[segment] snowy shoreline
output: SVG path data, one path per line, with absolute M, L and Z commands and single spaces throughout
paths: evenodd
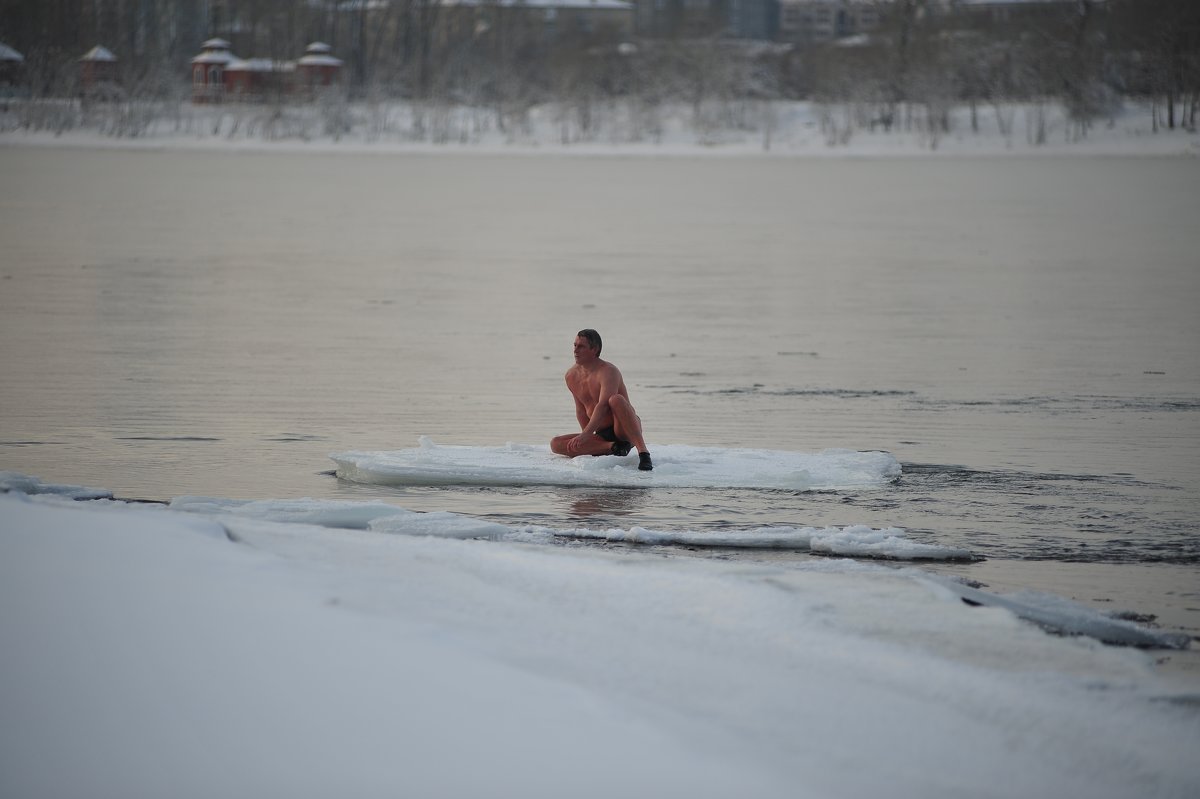
M 963 796 L 986 788 L 994 796 L 1189 796 L 1199 790 L 1197 692 L 1154 673 L 1152 652 L 1105 646 L 1087 637 L 1054 637 L 1019 619 L 1011 607 L 968 607 L 961 587 L 923 572 L 834 559 L 784 567 L 421 534 L 417 529 L 376 532 L 345 527 L 381 510 L 377 503 L 182 501 L 194 511 L 92 498 L 104 492 L 33 482 L 0 497 L 0 695 L 6 718 L 0 748 L 0 789 L 11 795 L 326 795 L 333 789 L 364 795 L 608 796 L 632 792 L 671 796 Z
M 950 130 L 932 135 L 919 129 L 887 132 L 856 127 L 848 121 L 853 109 L 831 109 L 806 102 L 777 102 L 752 114 L 741 125 L 698 129 L 685 108 L 667 109 L 657 134 L 632 133 L 621 112 L 614 111 L 608 128 L 585 133 L 564 130 L 563 111 L 548 106 L 532 109 L 523 131 L 500 132 L 484 111 L 468 108 L 425 110 L 403 103 L 384 111 L 384 130 L 370 120 L 381 113 L 365 106 L 355 106 L 348 131 L 334 135 L 325 132 L 320 106 L 287 106 L 281 111 L 261 106 L 183 107 L 180 111 L 164 112 L 138 134 L 109 135 L 112 125 L 99 111 L 99 118 L 58 127 L 45 123 L 26 127 L 10 120 L 0 132 L 0 146 L 93 148 L 111 150 L 447 156 L 669 157 L 811 159 L 847 158 L 1064 157 L 1200 157 L 1200 131 L 1154 129 L 1148 111 L 1135 105 L 1095 123 L 1085 136 L 1070 135 L 1071 125 L 1059 108 L 1037 108 L 1039 135 L 1030 134 L 1034 110 L 1016 105 L 1002 114 L 977 114 L 974 125 L 966 107 L 952 111 Z M 448 130 L 436 136 L 427 128 L 427 115 L 449 116 Z

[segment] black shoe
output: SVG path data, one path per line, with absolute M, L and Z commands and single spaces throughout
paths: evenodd
M 618 440 L 613 443 L 611 450 L 611 454 L 616 456 L 623 457 L 627 455 L 631 451 L 632 447 L 631 442 Z
M 649 471 L 653 470 L 653 465 L 650 454 L 649 452 L 639 452 L 639 464 L 638 469 L 641 471 Z

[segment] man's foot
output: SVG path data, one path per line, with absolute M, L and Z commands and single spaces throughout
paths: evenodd
M 650 454 L 648 451 L 639 453 L 639 462 L 638 469 L 642 471 L 649 471 L 653 470 L 653 465 Z
M 631 451 L 632 447 L 631 442 L 620 440 L 618 440 L 613 443 L 610 454 L 621 457 L 626 456 Z

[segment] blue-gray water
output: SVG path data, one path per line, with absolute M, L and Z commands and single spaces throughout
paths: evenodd
M 982 579 L 999 589 L 1030 587 L 1158 617 L 1166 625 L 1200 633 L 1200 233 L 1194 223 L 1200 160 L 1155 158 L 807 159 L 741 158 L 595 158 L 142 152 L 0 147 L 0 468 L 147 498 L 194 494 L 242 498 L 316 497 L 382 499 L 411 507 L 557 525 L 704 529 L 779 524 L 900 526 L 914 539 L 970 549 L 985 561 L 940 568 Z M 343 483 L 327 475 L 330 451 L 411 448 L 422 433 L 441 443 L 539 442 L 576 426 L 562 378 L 575 331 L 587 325 L 605 334 L 605 355 L 621 367 L 651 442 L 814 451 L 830 447 L 890 450 L 905 467 L 897 485 L 864 492 L 392 488 Z M 711 557 L 799 557 L 725 552 Z

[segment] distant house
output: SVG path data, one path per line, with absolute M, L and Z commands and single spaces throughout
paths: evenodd
M 880 4 L 872 0 L 780 0 L 779 38 L 786 41 L 809 44 L 823 43 L 869 33 L 878 27 L 881 21 Z
M 639 34 L 649 37 L 703 37 L 725 32 L 729 26 L 729 16 L 732 10 L 724 0 L 641 0 L 637 5 Z
M 22 54 L 0 42 L 0 87 L 10 88 L 20 84 L 24 63 L 24 58 Z
M 231 52 L 229 42 L 215 37 L 203 43 L 201 53 L 192 59 L 193 102 L 200 103 L 220 102 L 227 99 L 254 101 L 274 96 L 291 95 L 305 95 L 337 83 L 344 62 L 332 55 L 329 45 L 319 42 L 308 44 L 305 55 L 297 61 L 283 61 L 260 58 L 241 59 Z
M 296 63 L 296 77 L 298 85 L 305 89 L 311 90 L 332 85 L 339 79 L 343 61 L 331 55 L 332 48 L 327 44 L 320 42 L 313 42 L 307 46 L 305 55 Z
M 115 84 L 117 80 L 117 68 L 118 60 L 113 53 L 101 45 L 96 45 L 79 59 L 81 88 L 86 93 L 98 91 L 106 84 Z
M 220 102 L 224 94 L 224 73 L 226 65 L 238 59 L 230 52 L 231 43 L 219 38 L 206 40 L 201 46 L 203 51 L 191 60 L 193 95 L 193 103 Z
M 224 92 L 226 97 L 244 99 L 260 99 L 270 96 L 279 96 L 287 93 L 295 67 L 295 62 L 257 58 L 232 60 L 224 66 Z

